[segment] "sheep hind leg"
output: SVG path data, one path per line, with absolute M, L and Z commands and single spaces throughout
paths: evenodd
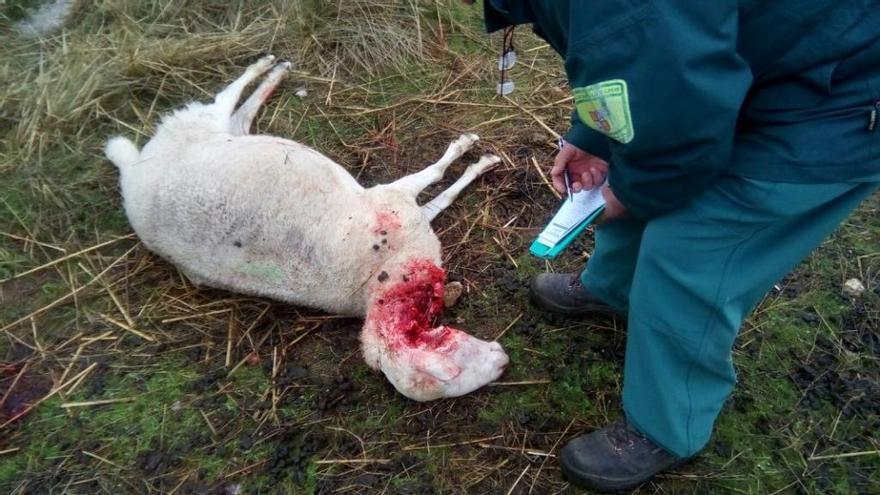
M 291 62 L 283 61 L 274 66 L 267 76 L 256 89 L 238 109 L 233 113 L 231 121 L 231 131 L 233 134 L 242 135 L 248 134 L 254 118 L 260 108 L 270 96 L 291 66 Z
M 455 181 L 452 185 L 426 204 L 420 208 L 429 221 L 433 220 L 436 216 L 453 202 L 461 191 L 477 178 L 500 162 L 500 158 L 493 155 L 483 155 L 478 162 L 470 165 L 459 179 Z
M 462 135 L 452 143 L 451 143 L 442 157 L 437 162 L 418 172 L 401 178 L 387 186 L 409 192 L 414 197 L 430 185 L 442 179 L 445 172 L 448 167 L 470 149 L 479 138 L 476 134 L 470 134 Z
M 275 59 L 275 55 L 265 55 L 256 62 L 247 67 L 243 74 L 234 81 L 215 96 L 214 105 L 220 114 L 228 116 L 232 114 L 246 86 L 268 70 L 274 63 Z

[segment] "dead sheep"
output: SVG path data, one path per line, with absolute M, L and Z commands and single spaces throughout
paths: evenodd
M 416 203 L 417 193 L 441 179 L 447 167 L 472 147 L 478 136 L 466 133 L 452 143 L 437 163 L 394 182 L 365 189 L 343 168 L 322 154 L 300 143 L 274 136 L 248 134 L 255 115 L 291 66 L 270 55 L 260 59 L 208 104 L 193 102 L 163 118 L 153 138 L 140 150 L 124 136 L 111 138 L 105 148 L 106 156 L 118 167 L 125 210 L 135 232 L 148 248 L 177 266 L 195 283 L 326 310 L 332 313 L 366 317 L 360 338 L 366 363 L 383 372 L 399 392 L 418 401 L 463 395 L 499 378 L 509 360 L 499 343 L 483 341 L 454 328 L 437 324 L 443 305 L 445 273 L 441 267 L 440 242 L 429 223 L 453 201 L 462 189 L 500 160 L 488 155 L 471 165 L 456 182 L 422 207 Z M 265 79 L 236 111 L 235 106 L 247 85 L 266 73 Z

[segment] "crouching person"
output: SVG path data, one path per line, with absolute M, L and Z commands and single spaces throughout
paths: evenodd
M 880 172 L 880 1 L 720 0 L 710 2 L 594 0 L 485 0 L 485 19 L 488 32 L 527 23 L 563 57 L 575 105 L 567 140 L 551 171 L 556 189 L 563 190 L 563 171 L 571 173 L 573 190 L 605 186 L 607 209 L 596 233 L 596 249 L 583 273 L 566 275 L 542 274 L 532 282 L 532 299 L 548 310 L 573 315 L 606 312 L 627 315 L 628 329 L 623 391 L 624 418 L 569 442 L 560 453 L 563 471 L 574 484 L 598 490 L 628 489 L 696 455 L 708 442 L 715 419 L 736 383 L 731 350 L 741 323 L 766 292 L 835 229 L 857 205 L 879 187 Z

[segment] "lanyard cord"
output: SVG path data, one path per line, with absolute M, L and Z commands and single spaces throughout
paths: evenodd
M 500 58 L 501 63 L 500 74 L 501 79 L 500 83 L 502 88 L 507 79 L 506 74 L 507 68 L 506 57 L 508 53 L 514 51 L 513 37 L 515 26 L 511 26 L 506 28 L 503 34 L 501 57 Z

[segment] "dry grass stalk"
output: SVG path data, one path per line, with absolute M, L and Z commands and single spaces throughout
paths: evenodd
M 347 464 L 386 464 L 391 462 L 391 459 L 324 459 L 315 461 L 315 464 L 322 465 Z
M 88 282 L 67 294 L 44 306 L 4 326 L 0 330 L 5 332 L 23 322 L 41 314 L 65 302 L 73 297 L 96 282 L 138 247 L 135 245 L 118 258 L 106 268 Z
M 38 245 L 44 247 L 55 250 L 62 253 L 67 253 L 66 249 L 50 244 L 32 239 L 16 235 L 6 232 L 0 232 L 0 234 L 10 238 L 28 243 L 33 243 Z M 28 273 L 21 273 L 23 274 L 16 275 L 7 279 L 1 280 L 0 279 L 0 283 L 2 283 L 15 278 L 26 275 Z
M 561 434 L 557 437 L 550 449 L 549 454 L 553 454 L 556 450 L 561 440 L 566 437 L 567 434 L 571 427 L 575 421 L 574 417 L 568 424 Z M 533 480 L 530 486 L 528 494 L 531 494 L 535 486 L 535 484 L 540 478 L 541 473 L 543 470 L 546 463 L 550 457 L 549 455 L 544 458 L 539 467 L 538 471 Z
M 35 273 L 42 270 L 56 265 L 69 259 L 77 257 L 116 243 L 122 240 L 128 240 L 136 238 L 134 234 L 130 234 L 125 236 L 98 244 L 74 253 L 68 254 L 52 261 L 15 275 L 6 279 L 0 280 L 0 284 Z M 63 249 L 41 243 L 42 245 L 63 251 Z
M 488 385 L 494 387 L 513 386 L 539 385 L 552 383 L 552 380 L 543 379 L 534 380 L 514 381 L 507 382 L 499 381 L 490 384 Z
M 527 109 L 517 102 L 507 96 L 503 97 L 517 108 L 525 113 L 534 120 L 552 136 L 556 139 L 558 139 L 562 136 L 559 134 L 546 124 L 544 121 L 531 111 Z
M 102 462 L 113 466 L 119 469 L 124 469 L 122 466 L 103 457 L 88 451 L 82 450 L 83 454 L 93 458 Z
M 531 162 L 534 167 L 539 174 L 542 180 L 557 199 L 562 199 L 562 195 L 554 188 L 552 184 L 547 177 L 538 163 L 536 158 L 533 155 L 531 158 Z
M 30 362 L 25 362 L 22 366 L 9 386 L 6 391 L 2 398 L 0 398 L 0 407 L 1 409 L 14 390 L 17 383 L 27 370 Z
M 82 344 L 77 347 L 77 348 L 67 367 L 65 367 L 64 371 L 58 381 L 63 382 L 66 378 L 69 373 L 73 368 L 79 358 L 84 347 L 84 345 Z
M 164 324 L 178 322 L 194 319 L 200 319 L 208 316 L 212 316 L 220 314 L 224 314 L 230 312 L 230 308 L 224 308 L 224 309 L 205 312 L 192 313 L 177 317 L 162 319 L 160 323 Z
M 492 340 L 497 341 L 502 338 L 507 331 L 511 328 L 521 319 L 524 314 L 524 313 L 521 312 Z
M 90 368 L 87 368 L 84 373 L 83 373 L 77 378 L 73 378 L 76 380 L 66 389 L 68 390 L 61 392 L 69 395 L 74 393 L 82 384 L 90 374 L 95 368 L 90 366 Z M 97 364 L 96 362 L 92 364 Z
M 502 445 L 497 445 L 482 443 L 477 444 L 482 448 L 500 450 L 516 452 L 523 454 L 544 457 L 557 457 L 556 455 L 548 452 L 544 452 L 536 450 L 520 448 L 510 447 Z
M 235 347 L 237 348 L 245 338 L 249 338 L 251 332 L 257 325 L 262 319 L 271 307 L 271 304 L 266 304 L 263 310 L 259 314 L 256 318 L 254 318 L 251 324 L 237 341 L 236 340 Z
M 251 464 L 232 472 L 228 474 L 224 475 L 224 479 L 229 479 L 248 472 L 251 470 L 264 464 L 269 461 L 264 459 Z
M 493 436 L 453 443 L 430 445 L 413 445 L 405 446 L 400 450 L 404 451 L 421 450 L 451 447 L 474 444 L 479 444 L 491 440 L 503 438 L 503 435 L 495 435 Z
M 531 465 L 526 465 L 522 472 L 520 474 L 516 479 L 507 492 L 507 495 L 511 495 L 516 487 L 519 483 L 520 481 L 529 469 L 530 469 Z
M 198 410 L 203 419 L 215 438 L 218 434 L 218 433 L 212 422 L 206 413 L 200 407 Z
M 227 368 L 231 366 L 232 357 L 233 339 L 233 333 L 235 325 L 235 315 L 234 310 L 230 312 L 227 328 L 227 345 L 225 359 L 225 365 Z
M 137 399 L 133 397 L 125 398 L 106 399 L 89 401 L 71 402 L 62 403 L 60 407 L 66 409 L 84 407 L 90 407 L 118 403 L 132 402 Z
M 880 456 L 880 450 L 867 450 L 869 451 L 853 452 L 839 454 L 835 454 L 811 456 L 807 459 L 810 461 L 845 458 L 856 457 L 875 455 Z
M 99 315 L 106 321 L 143 339 L 155 343 L 156 339 L 124 323 L 118 321 L 112 318 L 107 315 L 103 313 Z

